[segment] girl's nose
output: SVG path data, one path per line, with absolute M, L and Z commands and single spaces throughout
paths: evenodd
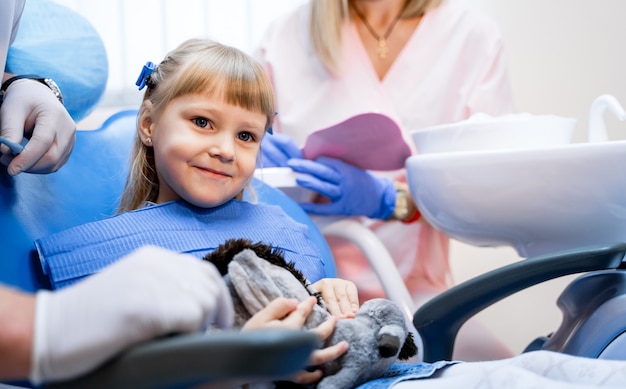
M 212 144 L 208 148 L 209 155 L 212 157 L 219 158 L 225 161 L 233 160 L 235 156 L 235 145 L 233 140 L 226 137 L 217 137 Z

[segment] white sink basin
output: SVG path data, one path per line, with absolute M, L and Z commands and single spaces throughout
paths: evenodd
M 572 135 L 576 125 L 576 119 L 550 115 L 533 115 L 526 113 L 514 114 L 496 117 L 479 113 L 464 121 L 425 128 L 411 132 L 412 139 L 419 154 L 443 152 L 452 152 L 486 150 L 542 148 L 557 146 L 570 143 Z
M 479 246 L 513 246 L 524 257 L 544 254 L 553 251 L 589 244 L 626 241 L 626 141 L 607 141 L 603 142 L 568 144 L 546 148 L 511 150 L 490 150 L 435 153 L 411 156 L 406 162 L 408 181 L 412 195 L 424 217 L 435 227 L 450 236 L 464 242 Z M 619 118 L 626 118 L 623 111 Z

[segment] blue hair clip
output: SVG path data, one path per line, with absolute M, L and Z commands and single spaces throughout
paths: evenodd
M 141 72 L 136 82 L 136 86 L 137 85 L 139 90 L 142 90 L 147 84 L 147 80 L 149 76 L 153 73 L 157 66 L 153 63 L 149 61 L 148 61 L 143 67 Z

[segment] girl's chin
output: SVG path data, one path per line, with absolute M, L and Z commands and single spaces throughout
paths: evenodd
M 202 208 L 212 208 L 217 207 L 224 204 L 232 199 L 232 196 L 231 198 L 225 199 L 215 200 L 217 199 L 185 199 L 187 202 L 197 207 Z

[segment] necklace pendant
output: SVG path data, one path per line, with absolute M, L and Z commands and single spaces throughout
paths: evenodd
M 378 42 L 378 46 L 376 50 L 376 51 L 380 59 L 382 60 L 386 59 L 387 54 L 388 50 L 386 43 L 386 39 L 383 37 L 379 37 Z

